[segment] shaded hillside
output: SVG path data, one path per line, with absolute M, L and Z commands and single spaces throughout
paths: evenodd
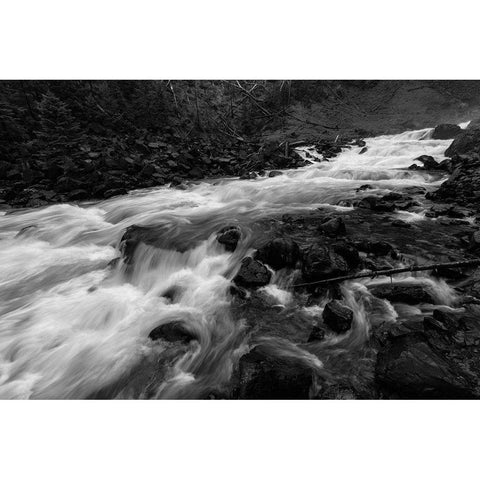
M 130 190 L 215 176 L 248 175 L 253 171 L 299 166 L 298 158 L 289 156 L 288 151 L 276 149 L 280 144 L 297 140 L 331 142 L 431 126 L 441 122 L 458 122 L 480 116 L 480 94 L 477 82 L 470 81 L 202 81 L 4 81 L 0 82 L 0 201 L 17 206 L 40 206 L 50 202 L 103 198 L 125 193 Z

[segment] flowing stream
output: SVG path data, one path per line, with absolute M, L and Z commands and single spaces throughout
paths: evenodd
M 156 383 L 149 385 L 149 398 L 198 398 L 229 381 L 237 361 L 251 346 L 243 323 L 234 319 L 231 310 L 230 283 L 243 257 L 251 252 L 262 220 L 286 213 L 301 212 L 328 205 L 340 211 L 352 208 L 336 205 L 342 200 L 354 197 L 356 188 L 366 183 L 384 193 L 410 186 L 436 187 L 445 177 L 407 168 L 415 157 L 426 153 L 441 161 L 451 140 L 430 140 L 432 128 L 400 134 L 366 139 L 367 151 L 360 155 L 361 148 L 354 146 L 328 162 L 313 161 L 308 167 L 284 171 L 283 175 L 252 180 L 224 179 L 191 184 L 184 190 L 164 187 L 137 191 L 101 202 L 59 205 L 0 213 L 0 398 L 88 398 L 125 378 L 126 388 L 116 395 L 120 398 L 146 397 L 141 371 L 160 359 L 164 364 L 156 367 L 159 372 Z M 110 264 L 119 254 L 119 242 L 126 228 L 132 224 L 163 226 L 167 242 L 163 249 L 142 245 L 136 250 L 133 269 L 128 275 L 122 262 Z M 356 311 L 352 333 L 327 340 L 332 345 L 341 341 L 345 348 L 365 340 L 372 317 L 363 299 L 368 297 L 365 281 L 344 285 L 346 302 Z M 198 339 L 187 346 L 173 346 L 167 342 L 149 340 L 148 334 L 154 327 L 173 321 L 185 322 Z M 302 357 L 318 370 L 324 368 L 319 351 L 276 338 L 265 338 L 267 347 L 289 355 Z M 240 225 L 243 236 L 235 252 L 227 252 L 214 236 L 223 226 Z M 264 290 L 282 306 L 292 301 L 292 294 L 275 275 L 271 284 Z M 424 275 L 439 303 L 449 305 L 455 293 L 443 282 Z M 394 322 L 400 313 L 384 301 L 383 313 Z M 411 221 L 421 221 L 421 214 L 404 214 Z M 321 313 L 322 305 L 309 307 L 311 315 Z M 174 288 L 175 296 L 165 295 Z

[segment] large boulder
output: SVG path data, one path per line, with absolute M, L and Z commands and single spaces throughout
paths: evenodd
M 441 124 L 436 126 L 432 134 L 432 139 L 437 139 L 441 140 L 448 139 L 453 139 L 458 135 L 463 132 L 460 126 L 455 124 Z
M 420 333 L 413 333 L 392 338 L 378 351 L 375 373 L 377 382 L 387 395 L 407 399 L 430 399 L 434 398 L 453 399 L 473 398 L 475 396 L 465 375 L 453 364 L 449 362 L 442 356 L 434 351 L 428 344 L 424 335 Z
M 271 273 L 264 264 L 250 257 L 245 257 L 242 261 L 240 269 L 233 280 L 239 286 L 250 288 L 257 288 L 268 284 L 271 278 Z
M 338 300 L 333 300 L 326 304 L 323 313 L 323 318 L 324 322 L 329 328 L 338 333 L 343 333 L 349 330 L 351 326 L 353 319 L 353 311 Z
M 403 284 L 382 284 L 370 288 L 370 292 L 377 298 L 385 299 L 391 302 L 398 303 L 404 303 L 413 305 L 421 303 L 430 303 L 434 305 L 435 301 L 431 294 L 427 291 L 425 287 L 421 285 Z
M 241 237 L 241 232 L 239 227 L 235 226 L 227 226 L 218 233 L 216 238 L 219 243 L 223 245 L 227 251 L 233 252 L 236 248 L 239 241 Z
M 258 249 L 255 255 L 255 259 L 260 261 L 276 270 L 283 268 L 293 268 L 300 258 L 300 248 L 296 242 L 287 238 L 276 238 Z
M 184 238 L 173 237 L 168 227 L 164 225 L 155 225 L 149 226 L 131 225 L 125 231 L 120 241 L 119 246 L 126 264 L 132 264 L 135 251 L 140 243 L 157 248 L 172 249 L 182 252 L 184 252 L 194 247 L 197 243 L 193 238 L 185 236 Z
M 348 265 L 345 259 L 326 246 L 320 245 L 314 245 L 305 253 L 302 268 L 302 273 L 304 278 L 307 282 L 321 280 L 331 278 L 338 276 L 345 275 L 348 271 Z
M 456 155 L 460 155 L 480 151 L 480 127 L 475 129 L 469 129 L 465 131 L 456 137 L 452 143 L 445 152 L 445 156 L 450 157 Z
M 235 398 L 246 399 L 309 399 L 311 390 L 313 385 L 314 371 L 298 359 L 291 357 L 278 357 L 260 347 L 256 347 L 247 354 L 241 357 L 237 374 L 237 384 L 235 388 Z

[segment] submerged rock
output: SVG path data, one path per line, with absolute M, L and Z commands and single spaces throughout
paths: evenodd
M 343 333 L 349 330 L 351 326 L 353 319 L 353 311 L 338 300 L 333 300 L 326 304 L 323 313 L 323 319 L 325 324 L 334 331 L 338 333 Z
M 166 323 L 159 326 L 153 329 L 149 334 L 149 338 L 154 341 L 160 339 L 170 342 L 180 342 L 187 343 L 196 338 L 185 326 L 182 322 L 174 321 L 175 322 Z
M 458 135 L 463 132 L 460 126 L 455 124 L 441 124 L 436 126 L 432 134 L 432 139 L 437 139 L 441 140 L 448 139 L 452 139 Z
M 232 252 L 236 249 L 238 242 L 241 237 L 241 232 L 239 227 L 235 226 L 227 226 L 221 230 L 217 235 L 216 239 L 220 244 L 224 245 L 225 249 Z
M 255 288 L 263 286 L 268 284 L 271 278 L 271 273 L 264 264 L 250 257 L 243 258 L 243 260 L 239 271 L 233 280 L 237 285 L 245 287 Z
M 296 242 L 288 238 L 276 238 L 265 245 L 258 250 L 255 255 L 255 259 L 264 263 L 276 270 L 284 268 L 293 268 L 300 258 L 300 248 Z
M 396 303 L 404 303 L 413 305 L 421 303 L 430 303 L 434 305 L 435 301 L 431 294 L 427 291 L 425 287 L 420 285 L 413 285 L 407 284 L 403 285 L 399 284 L 384 284 L 370 288 L 370 292 L 375 296 L 379 298 L 388 300 L 388 301 Z

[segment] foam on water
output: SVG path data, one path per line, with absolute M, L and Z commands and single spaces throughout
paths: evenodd
M 248 350 L 243 325 L 233 321 L 230 315 L 230 281 L 238 269 L 241 258 L 250 251 L 254 240 L 251 226 L 257 221 L 275 215 L 333 205 L 345 198 L 355 196 L 355 189 L 367 182 L 375 189 L 387 191 L 406 186 L 431 186 L 442 181 L 425 172 L 406 169 L 418 155 L 427 154 L 441 161 L 450 142 L 430 139 L 432 128 L 412 132 L 366 139 L 367 151 L 360 155 L 360 147 L 352 147 L 328 162 L 321 162 L 318 155 L 311 158 L 312 164 L 297 170 L 285 170 L 282 175 L 251 180 L 228 179 L 198 182 L 183 190 L 163 187 L 137 191 L 101 202 L 76 205 L 62 204 L 35 209 L 14 211 L 0 217 L 0 398 L 84 398 L 116 382 L 153 351 L 158 355 L 167 345 L 153 343 L 147 336 L 154 327 L 173 321 L 183 323 L 196 339 L 185 350 L 181 349 L 155 389 L 155 398 L 188 398 L 202 396 L 227 382 L 240 355 Z M 121 263 L 114 267 L 107 264 L 119 254 L 118 243 L 125 229 L 132 224 L 162 226 L 171 246 L 179 242 L 192 246 L 185 251 L 140 246 L 135 253 L 135 265 L 129 270 Z M 368 334 L 370 318 L 365 282 L 349 284 L 344 296 L 356 313 L 352 332 L 339 338 L 344 347 L 364 341 Z M 260 342 L 264 348 L 283 356 L 295 356 L 316 370 L 322 370 L 322 362 L 314 355 L 287 341 L 264 337 Z M 242 226 L 244 237 L 234 253 L 226 252 L 215 240 L 215 231 L 232 223 Z M 292 302 L 291 278 L 275 278 L 264 291 L 284 306 Z M 447 285 L 432 279 L 423 279 L 441 304 L 451 305 L 454 297 Z M 399 212 L 399 216 L 407 221 L 420 221 L 421 214 Z M 322 306 L 307 309 L 313 315 L 320 314 Z M 394 314 L 384 302 L 384 310 L 394 319 Z M 417 277 L 399 280 L 417 282 Z

